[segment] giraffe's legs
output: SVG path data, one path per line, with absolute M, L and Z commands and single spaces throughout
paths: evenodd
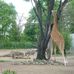
M 51 54 L 50 59 L 52 61 L 56 61 L 55 55 L 54 57 L 53 55 L 53 51 L 55 54 L 56 50 L 56 45 L 54 50 L 53 45 L 53 41 L 51 39 L 51 52 L 50 50 Z
M 64 54 L 64 43 L 62 41 L 60 44 L 60 47 L 59 47 L 62 54 L 62 55 L 64 62 L 65 67 L 67 63 L 68 63 Z
M 65 67 L 67 65 L 68 61 L 67 62 L 66 58 L 64 54 L 64 51 L 61 51 L 63 58 Z
M 54 52 L 54 61 L 56 61 L 56 47 L 55 45 Z

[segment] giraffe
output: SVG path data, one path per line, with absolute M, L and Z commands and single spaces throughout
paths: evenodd
M 50 38 L 51 44 L 51 48 L 50 55 L 50 59 L 52 59 L 53 47 L 53 43 L 55 45 L 54 50 L 56 55 L 56 45 L 58 47 L 63 57 L 65 67 L 67 63 L 64 53 L 64 45 L 65 41 L 64 43 L 64 38 L 62 34 L 60 33 L 58 29 L 57 16 L 56 12 L 53 11 L 52 13 L 53 15 L 53 26 L 51 34 L 51 40 Z

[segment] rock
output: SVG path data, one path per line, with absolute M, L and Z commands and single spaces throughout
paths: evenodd
M 24 58 L 24 53 L 23 52 L 13 51 L 11 52 L 10 53 L 12 58 L 15 59 L 20 58 Z
M 25 56 L 27 56 L 34 55 L 36 52 L 36 50 L 29 50 L 25 52 Z

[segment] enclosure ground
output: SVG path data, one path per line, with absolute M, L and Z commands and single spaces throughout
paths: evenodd
M 15 62 L 14 61 L 10 62 L 0 62 L 0 73 L 4 71 L 5 70 L 11 70 L 16 71 L 17 74 L 74 74 L 74 56 L 72 55 L 73 56 L 69 56 L 67 57 L 68 63 L 66 67 L 63 65 L 58 63 L 56 64 L 40 65 L 31 65 L 33 64 L 29 65 L 18 64 L 14 64 Z M 62 57 L 57 57 L 57 61 L 61 61 L 62 59 Z M 20 59 L 19 60 L 20 62 Z M 17 61 L 16 60 L 16 62 L 17 62 Z

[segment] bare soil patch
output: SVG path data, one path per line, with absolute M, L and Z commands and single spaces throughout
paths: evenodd
M 58 63 L 56 64 L 40 65 L 30 65 L 16 64 L 16 65 L 13 63 L 20 61 L 18 62 L 23 61 L 27 59 L 12 59 L 7 57 L 5 58 L 0 57 L 0 61 L 2 58 L 2 60 L 6 59 L 5 60 L 9 59 L 7 60 L 14 60 L 11 62 L 0 62 L 0 73 L 5 70 L 11 70 L 16 71 L 17 74 L 74 74 L 74 56 L 68 56 L 67 59 L 68 59 L 68 63 L 66 67 L 63 65 Z M 57 57 L 57 61 L 62 61 L 62 57 Z M 2 54 L 2 52 L 5 53 L 4 51 L 1 51 L 0 54 Z M 6 51 L 7 54 L 9 51 L 10 53 L 9 49 L 7 53 L 7 50 Z M 32 57 L 33 57 L 33 56 L 32 55 Z

